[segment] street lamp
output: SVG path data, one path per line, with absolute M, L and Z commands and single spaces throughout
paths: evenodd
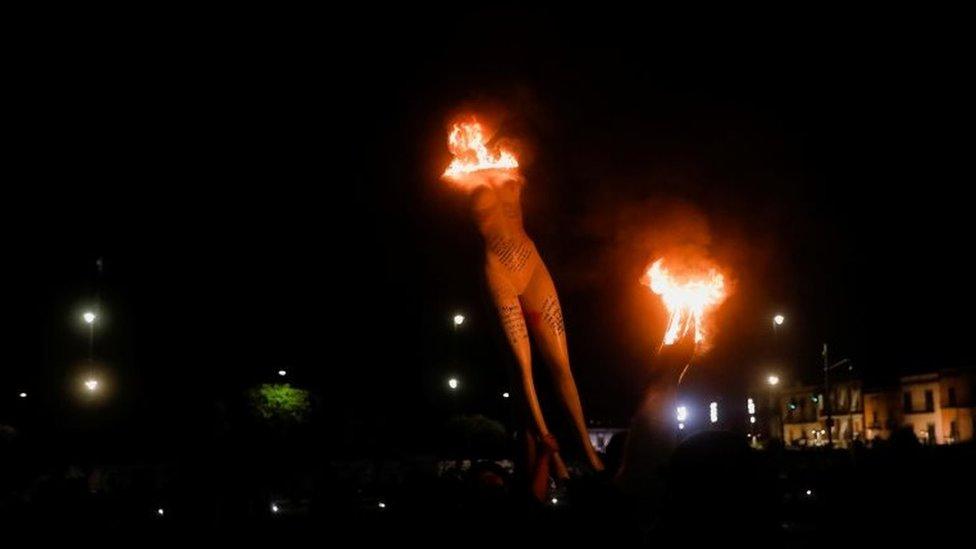
M 778 326 L 782 325 L 785 321 L 785 316 L 781 314 L 777 314 L 772 318 L 774 326 Z
M 451 390 L 455 390 L 459 387 L 459 382 L 457 378 L 451 377 L 448 381 L 448 385 Z
M 769 416 L 768 420 L 769 422 L 770 438 L 776 438 L 779 434 L 779 430 L 777 427 L 777 417 L 779 413 L 779 406 L 774 393 L 775 387 L 780 383 L 780 378 L 775 374 L 770 374 L 767 378 L 767 382 L 769 390 L 768 400 Z
M 90 392 L 94 392 L 98 389 L 99 385 L 99 380 L 92 378 L 88 378 L 84 383 L 86 389 Z
M 97 316 L 94 312 L 90 311 L 85 311 L 82 316 L 84 322 L 90 325 L 94 323 L 97 318 Z
M 23 399 L 24 398 L 25 398 L 29 395 L 25 392 L 20 392 L 18 396 Z
M 503 392 L 501 396 L 506 399 L 510 397 L 510 393 L 508 392 Z
M 283 369 L 281 369 L 277 371 L 277 374 L 282 377 L 286 376 L 287 375 L 287 371 Z
M 688 410 L 686 406 L 683 405 L 676 408 L 676 418 L 680 423 L 686 420 L 688 416 Z
M 828 448 L 833 449 L 833 420 L 832 399 L 830 393 L 830 385 L 829 372 L 841 366 L 847 365 L 849 371 L 853 369 L 853 364 L 850 359 L 845 358 L 829 366 L 828 353 L 828 345 L 824 342 L 822 352 L 824 380 L 824 396 L 825 400 L 823 406 L 827 417 L 826 422 L 828 442 Z
M 465 316 L 462 314 L 456 314 L 453 318 L 453 323 L 455 327 L 459 327 L 463 324 L 465 320 Z

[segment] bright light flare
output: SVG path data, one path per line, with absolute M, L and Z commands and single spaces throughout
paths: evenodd
M 748 398 L 747 403 L 747 407 L 748 413 L 753 416 L 756 412 L 756 408 L 754 400 L 752 398 Z
M 709 406 L 709 415 L 711 423 L 716 423 L 718 420 L 718 406 L 717 402 L 712 401 Z
M 281 369 L 277 371 L 277 374 L 282 377 L 284 377 L 287 375 L 287 371 L 283 369 Z
M 513 170 L 519 167 L 518 161 L 514 154 L 502 146 L 489 147 L 490 136 L 486 136 L 482 125 L 476 118 L 472 117 L 465 121 L 454 123 L 448 137 L 448 147 L 454 158 L 442 175 L 444 179 L 457 183 L 470 183 L 468 175 L 482 170 Z
M 776 375 L 769 375 L 767 378 L 767 383 L 771 386 L 776 386 L 780 381 L 779 377 Z
M 99 387 L 99 381 L 96 379 L 89 379 L 84 382 L 86 389 L 90 392 L 95 392 Z
M 83 313 L 82 317 L 85 323 L 89 324 L 93 324 L 97 318 L 97 315 L 91 311 L 87 311 Z
M 456 314 L 453 318 L 453 322 L 455 326 L 460 326 L 464 323 L 465 319 L 465 316 L 461 314 Z
M 671 345 L 688 333 L 693 333 L 695 343 L 699 344 L 706 340 L 706 315 L 720 305 L 727 297 L 724 275 L 714 267 L 683 268 L 677 271 L 665 266 L 664 258 L 659 258 L 647 269 L 647 284 L 654 293 L 661 296 L 669 317 L 664 339 L 664 345 Z
M 684 422 L 688 417 L 688 410 L 686 406 L 678 406 L 676 409 L 676 419 L 680 422 Z
M 780 314 L 776 314 L 773 318 L 773 323 L 778 326 L 778 325 L 782 325 L 785 321 L 785 319 L 784 315 Z
M 455 390 L 459 387 L 459 382 L 457 378 L 450 378 L 448 381 L 448 385 L 450 389 Z

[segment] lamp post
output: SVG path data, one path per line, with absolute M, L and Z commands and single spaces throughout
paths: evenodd
M 83 321 L 89 326 L 89 355 L 88 357 L 90 365 L 93 361 L 93 353 L 94 331 L 94 325 L 98 315 L 90 310 L 84 312 L 82 316 Z
M 850 360 L 845 358 L 832 365 L 829 365 L 828 354 L 828 345 L 824 342 L 822 351 L 824 378 L 824 409 L 826 416 L 826 427 L 828 438 L 828 448 L 833 449 L 833 436 L 832 429 L 833 425 L 832 408 L 832 402 L 830 391 L 830 384 L 829 372 L 843 365 L 848 365 L 848 369 L 852 369 L 852 364 Z
M 775 399 L 775 387 L 779 384 L 780 380 L 779 376 L 775 374 L 769 374 L 766 380 L 769 393 L 769 422 L 770 438 L 776 437 L 779 432 L 777 428 L 777 417 L 779 413 L 779 406 Z

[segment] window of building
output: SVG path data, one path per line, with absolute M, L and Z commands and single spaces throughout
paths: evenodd
M 935 423 L 927 423 L 927 442 L 933 445 L 936 441 Z
M 954 420 L 950 422 L 950 437 L 953 443 L 958 440 L 958 423 Z
M 924 395 L 925 399 L 925 412 L 932 412 L 934 409 L 934 396 L 932 390 L 926 390 Z
M 949 406 L 956 406 L 956 394 L 955 387 L 948 387 L 948 393 L 947 398 Z
M 873 410 L 872 413 L 872 425 L 878 425 L 878 415 L 877 410 Z
M 912 401 L 910 392 L 905 392 L 903 395 L 903 408 L 906 413 L 911 413 L 912 409 Z

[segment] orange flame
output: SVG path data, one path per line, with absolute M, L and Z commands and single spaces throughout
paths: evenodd
M 519 165 L 518 160 L 513 153 L 500 146 L 495 151 L 489 150 L 487 143 L 490 139 L 486 138 L 481 123 L 472 116 L 468 121 L 455 123 L 448 137 L 448 147 L 454 158 L 441 176 L 446 179 L 457 182 L 463 180 L 466 175 L 483 170 L 502 169 L 517 169 Z
M 718 307 L 727 297 L 725 278 L 715 267 L 709 267 L 684 270 L 679 275 L 664 266 L 664 258 L 659 258 L 647 269 L 647 282 L 653 292 L 661 297 L 669 316 L 668 323 L 664 338 L 664 345 L 671 345 L 693 330 L 695 344 L 701 344 L 706 338 L 705 316 L 711 311 Z

